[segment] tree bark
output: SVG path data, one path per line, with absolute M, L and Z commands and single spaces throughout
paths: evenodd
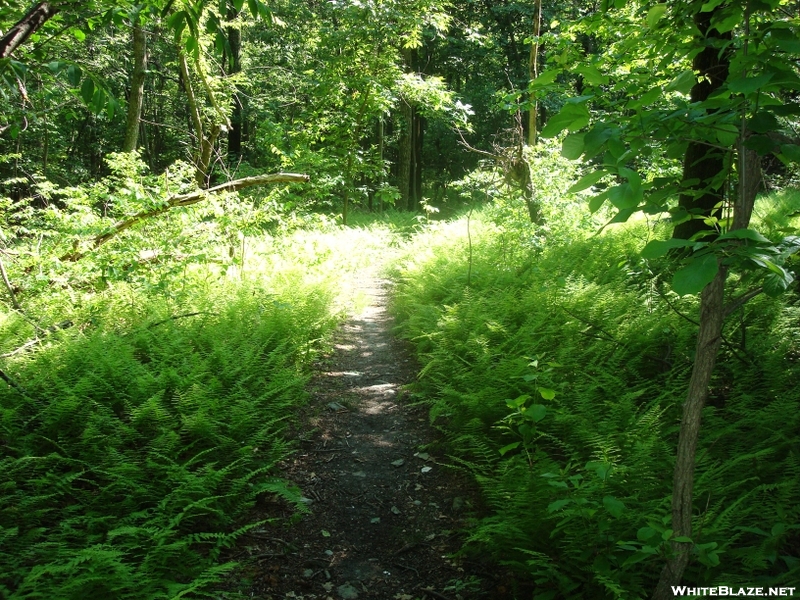
M 721 334 L 724 315 L 724 293 L 727 270 L 721 265 L 717 274 L 701 293 L 700 320 L 695 357 L 686 401 L 683 408 L 673 480 L 672 507 L 672 526 L 675 537 L 692 537 L 693 478 L 697 445 L 700 430 L 702 411 L 707 398 L 709 385 L 722 339 Z M 665 565 L 653 596 L 653 600 L 673 600 L 672 586 L 679 585 L 692 548 L 693 543 L 671 542 L 673 555 Z
M 413 144 L 413 108 L 410 103 L 403 98 L 400 99 L 400 133 L 398 141 L 398 167 L 397 180 L 399 193 L 398 208 L 402 210 L 408 210 L 410 206 Z
M 242 98 L 237 89 L 232 98 L 232 104 L 231 125 L 228 134 L 228 152 L 229 160 L 234 162 L 239 161 L 242 157 L 242 147 L 243 113 Z M 230 27 L 227 31 L 231 55 L 229 63 L 229 69 L 228 73 L 232 75 L 241 72 L 241 30 L 237 27 Z M 237 13 L 233 10 L 227 17 L 232 20 L 237 17 Z
M 47 21 L 57 13 L 58 9 L 54 7 L 48 2 L 39 2 L 26 13 L 0 40 L 0 59 L 8 57 Z
M 711 146 L 703 141 L 690 141 L 684 158 L 683 175 L 684 181 L 694 180 L 698 182 L 690 187 L 692 193 L 681 194 L 678 205 L 693 217 L 675 226 L 673 233 L 674 238 L 687 239 L 704 230 L 710 231 L 714 229 L 704 222 L 704 218 L 712 216 L 716 208 L 725 199 L 724 184 L 714 181 L 717 176 L 725 171 L 725 150 Z M 695 13 L 694 20 L 701 36 L 694 41 L 702 49 L 693 60 L 693 68 L 698 76 L 698 81 L 692 88 L 690 94 L 692 103 L 706 101 L 711 94 L 725 83 L 729 72 L 729 51 L 723 48 L 720 44 L 733 39 L 730 32 L 720 34 L 712 25 L 713 18 L 720 12 L 721 6 L 712 11 Z
M 131 88 L 128 103 L 125 136 L 123 144 L 123 152 L 132 152 L 136 150 L 138 144 L 140 121 L 143 103 L 147 58 L 146 39 L 144 31 L 141 25 L 138 21 L 133 27 L 132 34 L 132 39 L 134 63 L 130 84 Z
M 534 39 L 531 46 L 529 60 L 529 79 L 531 83 L 538 77 L 539 73 L 538 60 L 540 47 L 539 40 L 541 31 L 542 11 L 542 0 L 536 0 L 535 9 Z M 538 137 L 538 127 L 537 123 L 538 103 L 533 93 L 531 93 L 528 117 L 528 144 L 532 146 L 536 145 Z

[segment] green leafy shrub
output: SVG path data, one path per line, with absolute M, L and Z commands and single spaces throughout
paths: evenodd
M 552 225 L 559 234 L 554 242 L 518 249 L 522 218 L 497 204 L 460 221 L 433 226 L 413 243 L 394 271 L 398 286 L 394 304 L 401 334 L 415 343 L 422 366 L 416 392 L 430 404 L 430 420 L 444 430 L 453 462 L 475 473 L 491 511 L 471 529 L 467 551 L 477 551 L 528 576 L 536 588 L 535 598 L 649 597 L 668 550 L 671 477 L 680 412 L 692 362 L 695 329 L 689 321 L 697 302 L 669 293 L 638 253 L 648 238 L 644 224 L 632 224 L 597 235 L 583 223 Z M 798 575 L 797 534 L 800 491 L 797 474 L 797 369 L 794 362 L 797 328 L 793 296 L 781 300 L 759 297 L 744 307 L 738 323 L 731 321 L 706 412 L 697 468 L 694 556 L 685 580 L 699 586 L 758 581 L 777 586 Z

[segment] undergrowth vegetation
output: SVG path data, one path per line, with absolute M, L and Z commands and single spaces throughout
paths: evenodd
M 535 587 L 534 598 L 648 598 L 668 551 L 671 483 L 678 426 L 694 353 L 696 297 L 678 297 L 662 280 L 660 265 L 650 264 L 638 255 L 654 230 L 643 220 L 598 231 L 601 222 L 574 218 L 577 199 L 566 197 L 551 206 L 551 236 L 543 243 L 522 212 L 501 197 L 457 221 L 435 224 L 412 242 L 393 270 L 397 285 L 394 303 L 401 335 L 414 342 L 422 367 L 415 393 L 430 405 L 430 420 L 446 433 L 446 447 L 454 463 L 476 475 L 489 510 L 471 529 L 466 551 L 485 555 L 519 573 Z M 760 295 L 743 306 L 729 322 L 704 419 L 696 473 L 693 561 L 683 581 L 692 585 L 792 585 L 800 574 L 800 400 L 796 391 L 800 382 L 800 309 L 795 291 L 776 299 Z M 800 198 L 789 193 L 761 202 L 757 211 L 763 227 L 785 227 Z
M 69 239 L 69 226 L 100 230 L 111 217 L 97 208 L 96 197 L 123 188 L 119 172 L 114 181 L 59 193 L 72 200 L 27 210 L 26 226 L 41 218 L 64 237 L 48 239 L 20 231 L 6 255 L 20 310 L 5 309 L 0 317 L 0 349 L 4 381 L 0 389 L 0 598 L 215 598 L 236 596 L 236 590 L 221 591 L 220 584 L 235 565 L 225 551 L 245 532 L 279 523 L 278 515 L 257 521 L 251 509 L 260 497 L 280 498 L 302 512 L 300 490 L 278 476 L 276 466 L 293 448 L 283 431 L 304 401 L 308 367 L 341 317 L 360 302 L 352 290 L 351 274 L 379 258 L 394 235 L 387 227 L 343 229 L 313 216 L 276 219 L 267 202 L 259 209 L 233 196 L 180 210 L 131 231 L 76 264 L 55 260 Z M 132 178 L 129 163 L 126 194 L 147 201 L 148 178 Z M 140 253 L 154 246 L 160 250 L 144 260 Z

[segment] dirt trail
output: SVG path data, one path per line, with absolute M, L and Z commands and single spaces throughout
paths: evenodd
M 463 566 L 447 557 L 459 548 L 457 533 L 471 508 L 473 492 L 466 477 L 441 464 L 436 456 L 424 449 L 436 436 L 427 423 L 426 409 L 409 407 L 403 386 L 415 379 L 415 366 L 406 349 L 390 335 L 391 320 L 386 311 L 387 282 L 367 273 L 358 281 L 359 290 L 369 297 L 369 306 L 342 326 L 335 336 L 335 351 L 319 363 L 309 388 L 313 396 L 305 436 L 300 449 L 285 466 L 284 476 L 298 484 L 307 500 L 311 513 L 285 531 L 282 539 L 272 538 L 259 542 L 263 570 L 253 573 L 252 597 L 266 599 L 381 599 L 388 600 L 461 599 L 484 597 Z

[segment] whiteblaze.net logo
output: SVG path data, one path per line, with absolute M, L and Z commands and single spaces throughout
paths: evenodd
M 727 597 L 738 596 L 754 596 L 761 597 L 766 596 L 781 597 L 792 597 L 797 588 L 793 587 L 771 587 L 767 588 L 759 587 L 731 587 L 725 586 L 709 587 L 672 586 L 672 591 L 675 596 L 723 596 Z

